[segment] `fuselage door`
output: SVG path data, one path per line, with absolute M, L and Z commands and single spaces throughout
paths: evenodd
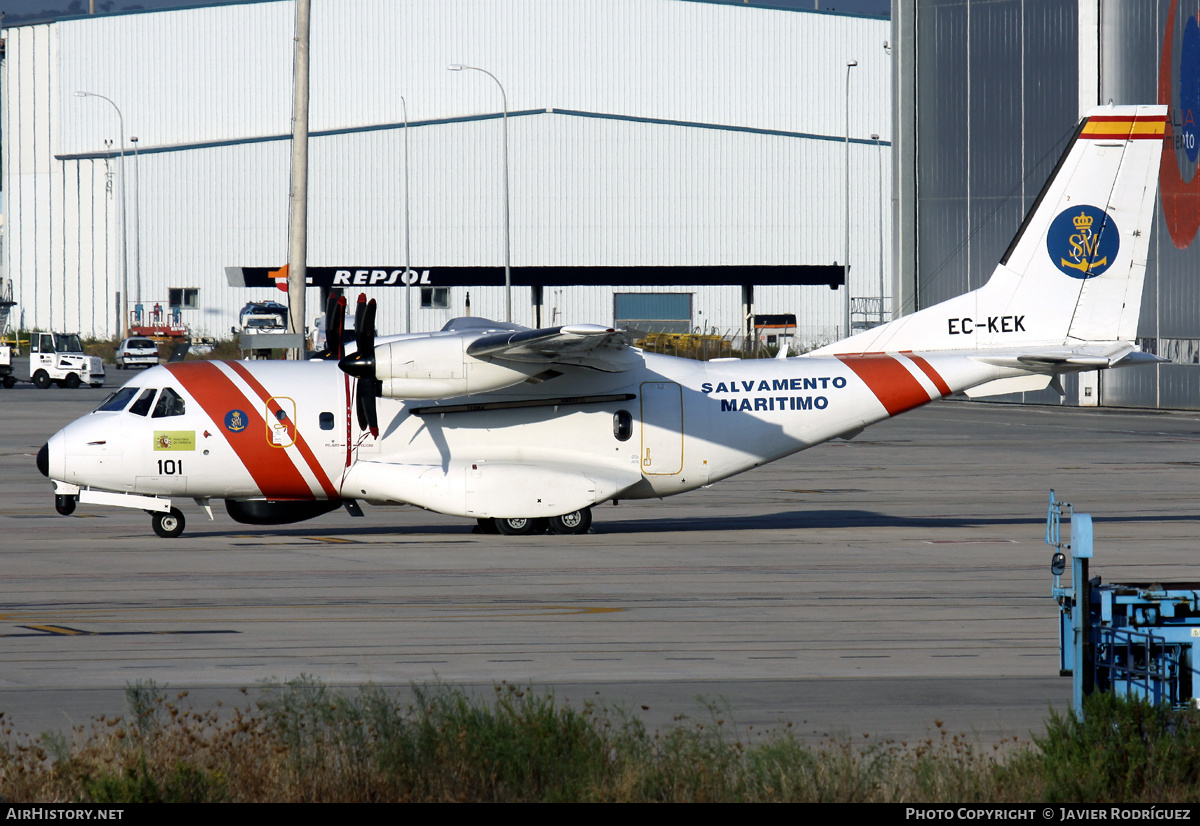
M 682 393 L 680 385 L 672 382 L 646 382 L 641 385 L 641 413 L 642 417 L 641 472 L 647 475 L 672 475 L 681 472 L 683 464 L 683 420 Z
M 273 397 L 267 400 L 265 417 L 266 427 L 266 436 L 268 443 L 274 447 L 283 448 L 289 447 L 295 443 L 296 437 L 296 405 L 293 399 L 286 397 Z

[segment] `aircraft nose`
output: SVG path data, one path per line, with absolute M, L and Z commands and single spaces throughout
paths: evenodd
M 57 431 L 41 448 L 36 455 L 36 466 L 43 475 L 55 480 L 66 481 L 66 452 L 65 447 L 66 439 L 64 430 Z

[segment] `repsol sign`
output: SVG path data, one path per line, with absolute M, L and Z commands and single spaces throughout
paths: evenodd
M 344 286 L 396 286 L 431 285 L 430 273 L 428 269 L 422 271 L 398 269 L 389 270 L 379 269 L 359 269 L 355 270 L 339 269 L 334 272 L 331 286 L 335 287 Z

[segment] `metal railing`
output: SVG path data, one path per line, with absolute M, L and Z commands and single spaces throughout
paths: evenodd
M 1098 633 L 1095 661 L 1095 690 L 1100 691 L 1114 691 L 1124 696 L 1141 698 L 1155 704 L 1165 701 L 1176 707 L 1180 706 L 1182 663 L 1182 646 L 1169 643 L 1162 637 L 1152 633 L 1105 627 L 1100 627 Z

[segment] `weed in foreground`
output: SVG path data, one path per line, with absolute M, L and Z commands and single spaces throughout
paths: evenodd
M 1178 710 L 1137 700 L 1123 700 L 1111 694 L 1097 694 L 1085 699 L 1083 721 L 1072 714 L 1050 713 L 1045 737 L 1037 739 L 1038 767 L 1045 781 L 1045 800 L 1052 803 L 1084 801 L 1100 804 L 1194 802 L 1200 795 L 1200 716 L 1194 708 Z
M 182 691 L 174 695 L 152 682 L 133 684 L 127 691 L 128 716 L 100 719 L 71 733 L 33 738 L 5 731 L 0 743 L 0 800 L 19 802 L 75 801 L 99 803 L 257 801 L 684 801 L 909 802 L 1119 802 L 1195 800 L 1200 774 L 1200 726 L 1195 715 L 1102 696 L 1089 700 L 1087 722 L 1051 714 L 1045 738 L 989 754 L 941 725 L 918 743 L 829 740 L 816 747 L 805 745 L 786 728 L 764 732 L 739 731 L 722 705 L 714 703 L 703 721 L 686 720 L 663 731 L 649 732 L 637 717 L 595 701 L 576 706 L 521 686 L 501 683 L 485 698 L 445 684 L 415 687 L 409 702 L 374 686 L 343 692 L 305 678 L 265 686 L 259 703 L 197 712 Z

